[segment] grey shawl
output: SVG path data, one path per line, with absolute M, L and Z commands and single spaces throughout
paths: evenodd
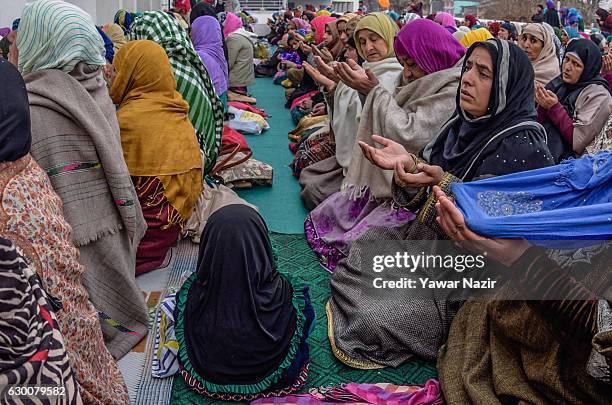
M 356 141 L 362 141 L 372 145 L 371 135 L 376 134 L 400 143 L 410 152 L 417 153 L 438 133 L 443 125 L 452 115 L 456 107 L 456 93 L 460 81 L 462 58 L 453 68 L 433 73 L 404 85 L 402 75 L 398 77 L 394 95 L 379 84 L 369 93 L 363 107 Z M 360 146 L 355 141 L 350 165 L 341 190 L 352 197 L 360 197 L 368 186 L 371 190 L 374 198 L 391 198 L 391 184 L 393 172 L 380 169 L 372 165 L 363 155 Z
M 90 298 L 102 318 L 110 318 L 137 334 L 126 334 L 108 326 L 111 322 L 101 322 L 109 350 L 116 358 L 125 353 L 147 333 L 147 313 L 143 297 L 135 281 L 135 259 L 136 249 L 146 230 L 146 224 L 123 154 L 115 111 L 100 70 L 92 70 L 81 62 L 70 74 L 57 70 L 43 70 L 26 75 L 25 79 L 30 103 L 32 126 L 32 156 L 48 174 L 54 189 L 62 200 L 64 216 L 73 229 L 74 244 L 81 250 L 80 262 L 87 267 L 84 282 L 90 294 Z

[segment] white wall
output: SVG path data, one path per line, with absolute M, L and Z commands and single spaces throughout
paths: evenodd
M 111 22 L 117 10 L 123 8 L 133 11 L 139 11 L 156 10 L 161 9 L 163 4 L 167 4 L 167 0 L 65 0 L 76 5 L 84 10 L 91 15 L 96 24 L 100 25 Z M 23 6 L 33 0 L 0 0 L 0 27 L 10 26 L 13 20 L 20 17 Z

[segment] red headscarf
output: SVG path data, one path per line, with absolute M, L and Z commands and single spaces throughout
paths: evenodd
M 322 15 L 315 18 L 311 21 L 311 26 L 315 31 L 315 41 L 317 45 L 324 41 L 325 29 L 326 24 L 338 20 L 334 17 Z
M 478 22 L 474 15 L 467 15 L 464 19 L 468 21 L 468 27 L 471 28 L 476 25 L 478 24 Z

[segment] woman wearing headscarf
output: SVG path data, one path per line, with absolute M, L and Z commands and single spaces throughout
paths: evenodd
M 535 80 L 540 84 L 545 85 L 560 74 L 560 70 L 555 47 L 551 32 L 543 24 L 531 23 L 525 26 L 517 44 L 526 53 L 528 58 L 531 62 L 535 73 Z
M 561 26 L 558 11 L 557 13 L 555 2 L 552 0 L 546 0 L 546 10 L 544 11 L 543 22 L 548 24 L 553 27 L 557 27 L 560 28 Z
M 215 212 L 209 219 L 202 235 L 196 271 L 186 280 L 177 295 L 175 332 L 179 346 L 178 358 L 182 377 L 191 389 L 205 396 L 236 401 L 251 401 L 257 398 L 284 395 L 297 391 L 304 385 L 308 374 L 309 348 L 307 341 L 315 315 L 308 294 L 308 286 L 302 284 L 278 267 L 265 223 L 256 211 L 244 205 L 229 205 Z
M 538 120 L 546 129 L 549 138 L 548 145 L 557 162 L 569 157 L 581 156 L 587 147 L 599 133 L 612 112 L 612 101 L 606 80 L 599 76 L 602 64 L 601 54 L 598 48 L 592 41 L 585 39 L 574 39 L 568 44 L 564 58 L 562 74 L 547 84 L 545 88 L 540 85 L 536 87 L 536 101 L 538 105 Z
M 435 15 L 434 21 L 442 26 L 448 31 L 452 34 L 457 31 L 456 25 L 454 17 L 450 14 L 445 12 L 440 12 Z
M 394 42 L 396 56 L 403 66 L 403 74 L 397 77 L 394 89 L 388 89 L 381 85 L 374 87 L 368 94 L 363 106 L 357 137 L 357 143 L 353 142 L 350 152 L 350 163 L 341 191 L 332 195 L 311 212 L 304 223 L 309 244 L 320 257 L 322 265 L 332 272 L 339 260 L 347 256 L 352 242 L 368 230 L 376 226 L 399 227 L 414 216 L 410 211 L 393 209 L 390 205 L 392 173 L 371 165 L 362 154 L 358 141 L 371 144 L 370 138 L 372 134 L 382 134 L 387 138 L 399 143 L 413 153 L 418 153 L 440 130 L 442 126 L 452 115 L 455 110 L 455 99 L 461 71 L 461 60 L 466 51 L 446 30 L 428 19 L 418 19 L 401 29 Z
M 169 15 L 160 11 L 148 11 L 138 18 L 132 27 L 131 39 L 151 40 L 162 46 L 168 55 L 174 73 L 178 91 L 189 104 L 189 114 L 191 122 L 195 129 L 199 145 L 205 157 L 204 173 L 208 173 L 215 165 L 220 146 L 223 129 L 224 110 L 223 104 L 217 95 L 209 75 L 200 57 L 193 47 L 186 31 Z
M 288 24 L 288 28 L 300 31 L 302 31 L 304 36 L 310 33 L 311 29 L 310 23 L 307 21 L 300 18 L 295 18 L 291 20 L 290 20 Z
M 566 47 L 571 39 L 577 39 L 581 38 L 581 36 L 579 32 L 575 29 L 568 26 L 562 29 L 562 34 L 561 41 L 563 46 Z
M 415 298 L 405 292 L 386 289 L 383 295 L 363 288 L 378 274 L 367 268 L 363 259 L 368 241 L 411 240 L 410 244 L 396 245 L 410 255 L 435 254 L 450 254 L 448 244 L 443 252 L 441 243 L 434 240 L 448 237 L 435 232 L 436 202 L 430 186 L 436 185 L 448 191 L 450 184 L 537 168 L 554 164 L 546 145 L 546 133 L 536 121 L 533 72 L 524 53 L 516 45 L 497 39 L 474 44 L 465 55 L 460 84 L 456 96 L 456 112 L 421 153 L 423 160 L 416 164 L 416 156 L 410 156 L 399 143 L 379 137 L 373 137 L 374 141 L 383 145 L 382 149 L 374 148 L 364 143 L 360 144 L 369 160 L 384 169 L 395 169 L 392 191 L 395 204 L 418 214 L 417 220 L 400 229 L 374 228 L 367 232 L 352 245 L 348 259 L 340 261 L 332 276 L 331 284 L 332 294 L 327 306 L 329 334 L 333 353 L 343 362 L 354 367 L 365 368 L 396 367 L 415 355 L 427 359 L 435 359 L 439 348 L 445 342 L 451 321 L 461 302 L 437 298 Z M 425 277 L 435 277 L 440 271 L 416 266 L 414 274 Z
M 331 112 L 331 127 L 334 134 L 336 147 L 336 156 L 318 162 L 303 170 L 300 175 L 300 184 L 303 188 L 301 194 L 303 201 L 308 209 L 313 209 L 333 193 L 339 191 L 343 178 L 350 163 L 351 153 L 357 134 L 362 104 L 354 83 L 360 79 L 355 80 L 346 75 L 342 77 L 342 73 L 357 70 L 361 72 L 362 77 L 368 78 L 366 70 L 384 87 L 392 91 L 402 68 L 395 57 L 393 42 L 398 30 L 397 26 L 385 13 L 375 12 L 363 17 L 357 25 L 353 35 L 356 41 L 358 53 L 365 61 L 361 69 L 354 61 L 350 65 L 344 62 L 339 65 L 340 82 L 326 93 L 327 104 Z
M 148 315 L 144 300 L 135 280 L 136 250 L 146 228 L 139 203 L 122 152 L 114 106 L 109 97 L 101 68 L 105 65 L 103 42 L 88 14 L 77 7 L 63 1 L 40 0 L 25 5 L 16 44 L 19 51 L 19 69 L 27 85 L 31 112 L 33 144 L 31 154 L 37 162 L 49 175 L 51 183 L 63 202 L 63 214 L 72 227 L 74 242 L 80 251 L 80 261 L 87 269 L 84 275 L 84 283 L 90 293 L 90 299 L 105 321 L 102 325 L 106 343 L 112 355 L 120 359 L 148 332 Z
M 201 16 L 192 23 L 191 30 L 191 35 L 195 50 L 199 55 L 203 62 L 205 67 L 211 78 L 217 94 L 226 105 L 227 101 L 228 77 L 228 66 L 223 51 L 223 36 L 221 27 L 215 17 L 208 16 Z
M 41 321 L 35 334 L 17 339 L 14 330 L 3 342 L 2 366 L 24 367 L 9 378 L 0 371 L 0 381 L 11 384 L 17 384 L 12 378 L 35 378 L 43 373 L 43 384 L 66 382 L 67 396 L 76 399 L 79 392 L 84 402 L 92 404 L 129 404 L 127 390 L 116 364 L 105 344 L 98 310 L 90 300 L 96 298 L 83 287 L 90 269 L 82 265 L 83 254 L 74 245 L 74 231 L 78 230 L 64 219 L 73 206 L 58 197 L 50 181 L 54 176 L 54 171 L 44 171 L 30 154 L 30 146 L 41 140 L 32 136 L 31 125 L 35 128 L 40 124 L 34 114 L 30 115 L 26 85 L 18 71 L 8 62 L 0 60 L 0 113 L 5 118 L 0 123 L 0 200 L 0 235 L 11 239 L 30 267 L 40 278 L 41 286 L 52 298 L 58 324 L 54 327 L 52 315 L 44 315 L 46 326 Z M 29 350 L 19 359 L 6 363 L 7 357 L 19 353 L 19 344 L 33 344 L 45 335 L 52 340 L 42 353 Z M 37 3 L 30 3 L 24 10 L 24 32 L 29 32 L 29 9 Z M 136 312 L 137 299 L 124 298 L 130 302 L 123 310 Z M 61 345 L 62 337 L 68 357 L 69 366 L 61 358 Z M 90 22 L 91 37 L 99 38 L 92 22 Z M 48 119 L 45 134 L 53 127 L 54 121 Z M 102 58 L 102 44 L 98 38 L 98 57 Z M 79 388 L 70 387 L 73 373 Z M 7 284 L 2 282 L 2 293 L 8 293 Z M 61 334 L 51 332 L 51 327 L 60 329 Z M 3 317 L 3 328 L 7 326 L 7 318 Z M 10 316 L 15 317 L 25 313 L 21 311 Z M 52 153 L 54 149 L 48 147 L 46 154 Z M 108 294 L 108 290 L 102 289 L 99 293 Z M 38 309 L 44 314 L 43 306 L 38 305 Z M 107 259 L 109 250 L 101 258 Z M 62 89 L 52 88 L 56 92 Z
M 121 140 L 124 156 L 134 183 L 147 225 L 147 230 L 138 248 L 136 271 L 137 275 L 159 268 L 164 261 L 169 250 L 176 242 L 182 228 L 190 217 L 198 197 L 202 190 L 202 163 L 197 142 L 193 136 L 194 130 L 188 116 L 189 106 L 177 91 L 170 64 L 162 48 L 154 42 L 138 40 L 128 43 L 119 53 L 114 65 L 117 73 L 109 92 L 113 101 L 119 108 L 117 114 L 121 132 Z
M 135 14 L 123 9 L 119 9 L 116 13 L 114 17 L 114 23 L 120 26 L 123 30 L 126 36 L 130 34 L 132 23 L 134 22 Z
M 498 38 L 514 42 L 517 40 L 517 34 L 515 26 L 510 22 L 507 21 L 502 23 L 501 24 L 499 31 Z
M 204 1 L 202 1 L 193 6 L 189 16 L 190 20 L 189 24 L 192 26 L 196 19 L 203 16 L 208 16 L 212 17 L 216 19 L 221 31 L 223 30 L 223 26 L 217 17 L 215 10 L 212 5 Z M 222 44 L 225 60 L 228 57 L 226 44 L 225 43 L 225 38 L 222 34 Z
M 612 347 L 612 314 L 609 284 L 601 281 L 608 278 L 612 251 L 609 241 L 575 250 L 553 251 L 532 246 L 523 239 L 494 239 L 476 234 L 469 228 L 463 215 L 446 196 L 441 195 L 439 204 L 440 224 L 454 240 L 478 254 L 482 254 L 482 250 L 473 248 L 475 243 L 487 250 L 487 256 L 503 265 L 502 270 L 514 275 L 512 285 L 496 288 L 496 294 L 489 300 L 468 300 L 454 318 L 447 341 L 440 351 L 437 366 L 445 399 L 450 404 L 503 403 L 522 403 L 607 404 L 612 396 L 612 385 L 607 377 L 610 373 L 609 353 Z M 574 188 L 566 185 L 574 182 L 581 183 L 582 171 L 569 171 L 560 176 L 556 183 L 561 183 L 566 190 Z M 610 165 L 610 159 L 602 156 L 588 165 L 592 172 Z M 581 216 L 580 207 L 576 207 L 576 215 Z M 591 182 L 597 175 L 586 178 Z M 553 184 L 542 183 L 545 188 Z M 545 225 L 537 222 L 531 226 Z
M 478 25 L 478 21 L 475 16 L 471 15 L 466 15 L 464 21 L 464 25 L 471 29 Z
M 115 54 L 127 43 L 124 33 L 123 29 L 119 25 L 115 24 L 108 24 L 103 27 L 103 31 L 105 32 L 112 42 Z
M 318 16 L 314 19 L 310 23 L 312 31 L 314 34 L 316 44 L 319 45 L 324 42 L 325 38 L 325 28 L 328 23 L 336 21 L 336 18 L 330 16 L 322 15 L 323 16 Z
M 486 28 L 477 28 L 479 29 L 472 30 L 466 33 L 460 40 L 460 42 L 466 49 L 470 47 L 475 43 L 485 41 L 494 37 L 490 33 Z
M 96 29 L 98 32 L 103 41 L 105 50 L 105 58 L 108 64 L 112 64 L 114 57 L 115 51 L 114 53 L 114 48 L 113 43 L 103 30 L 100 27 L 96 26 Z
M 233 13 L 227 13 L 226 19 L 223 23 L 224 28 L 223 32 L 228 50 L 229 89 L 234 92 L 241 94 L 247 94 L 247 87 L 255 84 L 255 74 L 253 60 L 253 34 L 246 31 L 243 27 L 242 20 Z

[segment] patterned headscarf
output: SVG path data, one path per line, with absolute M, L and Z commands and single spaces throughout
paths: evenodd
M 82 62 L 91 67 L 102 66 L 106 64 L 104 43 L 89 15 L 79 8 L 69 3 L 57 0 L 38 0 L 25 6 L 23 12 L 19 28 L 16 45 L 19 50 L 19 70 L 24 76 L 32 72 L 48 69 L 57 69 L 70 73 L 78 63 Z
M 196 130 L 199 144 L 206 157 L 206 172 L 212 169 L 216 161 L 223 131 L 224 108 L 216 93 L 209 75 L 200 57 L 195 50 L 186 32 L 173 17 L 162 11 L 148 11 L 135 21 L 131 31 L 131 39 L 136 40 L 141 39 L 155 41 L 164 48 L 174 72 L 178 92 L 181 93 L 190 106 L 189 115 L 192 123 Z
M 130 33 L 132 23 L 134 19 L 134 15 L 130 12 L 123 9 L 117 11 L 114 17 L 114 23 L 120 26 L 123 30 L 125 35 Z

